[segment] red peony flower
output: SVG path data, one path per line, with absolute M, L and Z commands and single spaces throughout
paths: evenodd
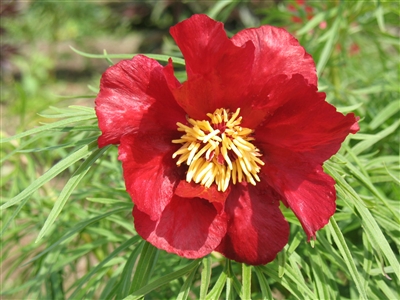
M 343 115 L 325 100 L 325 94 L 317 91 L 317 78 L 313 59 L 285 29 L 268 26 L 243 30 L 229 40 L 221 24 L 204 15 L 195 15 L 171 28 L 171 34 L 180 48 L 186 61 L 187 81 L 180 83 L 175 77 L 171 59 L 165 68 L 154 60 L 139 54 L 131 60 L 124 60 L 109 68 L 102 76 L 99 95 L 96 100 L 96 111 L 102 133 L 98 140 L 99 147 L 111 144 L 119 144 L 119 158 L 122 164 L 126 188 L 134 203 L 133 216 L 137 233 L 158 248 L 189 258 L 199 258 L 217 250 L 228 258 L 254 265 L 271 262 L 288 241 L 289 227 L 279 208 L 279 200 L 291 208 L 299 219 L 309 239 L 326 224 L 335 211 L 335 196 L 334 180 L 322 171 L 322 163 L 336 153 L 347 135 L 359 130 L 354 114 Z

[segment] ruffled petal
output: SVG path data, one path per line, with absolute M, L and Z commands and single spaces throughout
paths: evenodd
M 261 148 L 265 153 L 266 157 L 270 156 L 269 149 L 275 147 L 286 149 L 299 154 L 308 162 L 314 165 L 320 165 L 338 151 L 343 141 L 349 133 L 355 133 L 358 129 L 357 120 L 352 112 L 345 116 L 341 113 L 337 112 L 335 107 L 325 101 L 325 94 L 317 92 L 317 88 L 312 85 L 308 85 L 302 76 L 298 75 L 294 75 L 291 79 L 286 81 L 285 88 L 275 90 L 271 92 L 270 99 L 273 103 L 276 100 L 283 104 L 256 129 L 255 137 L 257 142 L 262 144 Z
M 135 206 L 133 212 L 135 227 L 139 235 L 158 248 L 192 259 L 200 258 L 208 254 L 218 246 L 226 232 L 227 225 L 226 220 L 226 216 L 224 212 L 218 213 L 214 206 L 210 202 L 199 198 L 188 199 L 174 196 L 165 208 L 160 216 L 158 220 L 153 220 L 146 214 L 141 211 Z
M 315 236 L 315 232 L 324 226 L 335 211 L 335 201 L 336 197 L 333 179 L 323 172 L 321 165 L 340 149 L 341 144 L 349 133 L 355 133 L 358 129 L 357 120 L 353 114 L 344 115 L 336 111 L 335 107 L 326 102 L 324 93 L 319 93 L 315 86 L 307 84 L 306 80 L 300 75 L 295 75 L 285 83 L 286 88 L 272 91 L 270 95 L 271 102 L 278 98 L 284 104 L 280 107 L 259 126 L 255 133 L 256 144 L 262 151 L 265 164 L 262 169 L 261 177 L 281 195 L 283 202 L 291 208 L 299 219 L 309 238 Z
M 302 74 L 309 84 L 317 85 L 317 78 L 315 65 L 313 59 L 299 43 L 297 39 L 290 34 L 284 29 L 266 25 L 256 28 L 252 28 L 243 30 L 234 35 L 231 40 L 238 46 L 242 46 L 251 40 L 255 46 L 255 55 L 254 66 L 252 72 L 252 86 L 258 90 L 265 84 L 266 79 L 272 78 L 278 75 L 284 74 L 290 77 L 294 74 Z
M 215 184 L 208 188 L 200 184 L 193 183 L 193 181 L 189 183 L 185 180 L 181 180 L 176 189 L 175 190 L 175 194 L 180 197 L 187 198 L 193 198 L 197 197 L 200 198 L 205 199 L 214 204 L 214 205 L 219 204 L 217 207 L 222 209 L 225 202 L 230 192 L 231 188 L 229 185 L 228 189 L 224 192 L 220 192 Z
M 228 230 L 226 235 L 216 250 L 228 258 L 236 261 L 254 265 L 266 264 L 271 261 L 276 257 L 277 253 L 281 251 L 288 241 L 289 233 L 289 225 L 283 216 L 279 208 L 279 197 L 265 183 L 261 182 L 257 186 L 247 185 L 246 183 L 234 186 L 226 202 L 225 210 L 228 217 Z
M 250 46 L 251 53 L 250 57 L 253 58 L 254 47 L 251 42 L 246 44 L 246 42 L 239 46 L 235 46 L 227 36 L 222 22 L 218 22 L 203 14 L 197 14 L 185 20 L 170 28 L 170 33 L 176 42 L 184 57 L 187 73 L 189 80 L 192 76 L 199 75 L 206 75 L 213 72 L 217 66 L 232 66 L 236 70 L 235 65 L 245 66 L 245 64 L 238 59 L 247 59 L 242 55 L 247 52 L 242 50 Z M 225 72 L 225 69 L 220 70 L 222 76 Z
M 147 215 L 150 219 L 155 220 L 159 218 L 166 205 L 170 202 L 174 195 L 174 190 L 179 182 L 184 176 L 184 172 L 183 168 L 178 168 L 172 158 L 172 154 L 176 151 L 176 145 L 171 143 L 173 136 L 167 131 L 154 133 L 141 133 L 126 135 L 121 138 L 121 143 L 119 147 L 119 158 L 122 162 L 123 172 L 126 188 L 137 208 Z
M 156 130 L 161 126 L 165 128 L 176 128 L 176 122 L 184 119 L 185 113 L 177 104 L 167 85 L 163 72 L 163 67 L 156 61 L 141 55 L 137 55 L 131 60 L 124 60 L 109 68 L 103 75 L 100 84 L 100 91 L 96 99 L 96 112 L 98 119 L 99 127 L 103 134 L 98 138 L 98 143 L 100 147 L 110 144 L 119 144 L 122 136 L 130 133 L 134 133 L 140 130 Z M 147 114 L 146 120 L 142 117 Z
M 176 100 L 191 118 L 202 120 L 206 118 L 206 114 L 214 112 L 218 108 L 225 108 L 234 111 L 243 104 L 248 88 L 254 57 L 254 46 L 251 41 L 240 46 L 235 46 L 226 35 L 222 23 L 215 21 L 204 15 L 195 15 L 173 27 L 170 31 L 185 57 L 188 80 L 180 86 L 175 85 L 172 67 L 164 71 Z
M 262 180 L 266 181 L 281 195 L 285 204 L 292 209 L 295 214 L 300 221 L 304 230 L 308 237 L 308 241 L 311 237 L 315 237 L 315 233 L 329 222 L 329 218 L 335 213 L 336 207 L 336 193 L 334 185 L 335 181 L 328 175 L 324 173 L 321 166 L 314 167 L 314 169 L 310 171 L 311 166 L 301 162 L 296 165 L 281 164 L 285 160 L 284 159 L 267 164 L 263 168 Z M 282 155 L 288 154 L 281 149 Z

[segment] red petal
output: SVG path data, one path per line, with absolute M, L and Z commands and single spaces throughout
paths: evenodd
M 232 37 L 232 41 L 240 47 L 249 41 L 253 42 L 256 48 L 255 53 L 255 59 L 252 73 L 253 85 L 255 87 L 263 86 L 268 79 L 280 74 L 284 74 L 290 76 L 297 73 L 303 75 L 308 81 L 311 84 L 317 85 L 317 76 L 314 62 L 312 58 L 299 43 L 295 38 L 284 29 L 266 25 L 258 28 L 254 28 L 242 30 Z
M 265 165 L 263 171 L 265 173 L 262 177 L 275 188 L 275 190 L 281 194 L 285 203 L 291 208 L 301 223 L 309 239 L 315 236 L 315 232 L 323 227 L 329 222 L 329 218 L 335 213 L 336 207 L 335 201 L 336 199 L 335 182 L 330 176 L 324 173 L 320 165 L 310 172 L 309 167 L 304 164 L 294 165 L 282 165 L 283 160 L 275 162 L 275 165 L 269 164 Z
M 279 199 L 265 183 L 261 182 L 254 186 L 243 184 L 234 186 L 226 202 L 225 210 L 228 216 L 228 232 L 216 250 L 231 259 L 253 265 L 265 264 L 273 260 L 286 244 L 289 236 L 289 226 L 282 214 L 279 208 Z
M 206 187 L 200 184 L 197 184 L 193 182 L 188 183 L 186 180 L 181 180 L 178 185 L 175 191 L 175 195 L 185 198 L 193 198 L 197 197 L 200 198 L 205 199 L 214 204 L 218 211 L 222 210 L 227 197 L 228 197 L 231 188 L 230 185 L 225 192 L 221 192 L 217 190 L 217 186 L 214 184 L 209 188 Z
M 254 52 L 254 46 L 249 43 L 248 44 L 244 43 L 238 47 L 234 45 L 230 39 L 228 38 L 224 29 L 224 24 L 216 21 L 203 14 L 197 14 L 171 27 L 170 32 L 180 49 L 185 59 L 187 73 L 189 79 L 194 75 L 198 74 L 206 75 L 213 72 L 217 66 L 233 67 L 236 70 L 235 64 L 246 66 L 241 60 L 244 59 L 246 60 L 244 48 L 250 47 L 251 53 Z M 225 75 L 225 70 L 220 70 L 221 75 Z
M 122 136 L 119 148 L 119 158 L 122 162 L 123 172 L 126 188 L 137 208 L 154 220 L 160 216 L 166 205 L 170 202 L 174 195 L 174 190 L 180 179 L 184 177 L 183 168 L 178 168 L 172 158 L 173 151 L 176 151 L 176 145 L 171 143 L 172 137 L 168 135 L 168 132 L 162 132 L 157 134 L 139 134 Z
M 96 99 L 96 112 L 102 134 L 99 138 L 98 142 L 100 147 L 110 144 L 119 144 L 122 135 L 136 132 L 145 130 L 157 130 L 160 126 L 167 128 L 176 129 L 176 122 L 180 120 L 184 120 L 184 113 L 181 108 L 177 105 L 166 83 L 163 71 L 163 67 L 156 61 L 141 55 L 137 55 L 131 60 L 124 60 L 109 68 L 103 75 L 100 84 L 100 91 Z M 148 122 L 143 122 L 143 115 L 147 115 Z
M 135 206 L 133 212 L 135 227 L 139 235 L 158 248 L 192 259 L 203 257 L 215 249 L 221 241 L 226 232 L 226 217 L 225 213 L 219 214 L 212 204 L 205 200 L 197 198 L 190 199 L 174 196 L 170 203 L 164 209 L 159 219 L 153 221 L 149 216 L 141 211 Z
M 307 85 L 304 79 L 299 75 L 295 75 L 285 83 L 285 88 L 273 90 L 270 95 L 270 100 L 272 103 L 277 102 L 284 104 L 276 110 L 272 116 L 266 118 L 265 122 L 257 128 L 255 137 L 257 142 L 264 145 L 260 147 L 266 152 L 265 157 L 270 156 L 268 149 L 275 147 L 283 148 L 301 154 L 307 162 L 311 162 L 315 165 L 320 165 L 338 151 L 343 141 L 349 133 L 354 133 L 357 129 L 357 120 L 352 113 L 345 116 L 337 111 L 335 107 L 326 102 L 324 93 L 318 93 L 316 87 L 311 85 Z
M 321 167 L 322 163 L 338 151 L 343 141 L 349 133 L 354 133 L 357 129 L 357 120 L 353 114 L 344 115 L 336 111 L 335 107 L 326 102 L 324 93 L 318 93 L 316 87 L 312 85 L 307 85 L 305 80 L 299 75 L 294 75 L 286 84 L 284 89 L 274 90 L 270 95 L 270 100 L 285 103 L 280 108 L 276 109 L 273 115 L 266 118 L 265 122 L 256 129 L 255 137 L 257 145 L 262 149 L 265 165 L 262 169 L 263 179 L 279 193 L 281 194 L 285 203 L 290 206 L 300 220 L 304 229 L 309 237 L 314 236 L 316 231 L 324 226 L 335 211 L 335 202 L 336 198 L 333 179 L 324 173 Z
M 240 46 L 235 46 L 227 36 L 223 28 L 223 24 L 215 21 L 204 15 L 195 15 L 171 28 L 171 34 L 180 48 L 185 58 L 188 80 L 179 88 L 175 83 L 172 68 L 165 70 L 166 79 L 170 78 L 170 87 L 177 101 L 190 117 L 196 119 L 205 119 L 207 113 L 213 112 L 218 108 L 227 108 L 233 111 L 240 107 L 247 92 L 254 58 L 254 46 L 251 41 Z

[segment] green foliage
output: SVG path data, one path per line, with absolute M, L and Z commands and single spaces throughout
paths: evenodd
M 264 266 L 253 267 L 230 261 L 215 253 L 198 260 L 187 260 L 155 248 L 137 236 L 132 223 L 132 203 L 125 190 L 116 147 L 97 148 L 96 140 L 99 133 L 93 108 L 75 105 L 65 108 L 51 108 L 39 117 L 46 123 L 10 137 L 3 133 L 1 152 L 2 268 L 3 283 L 1 293 L 6 298 L 53 299 L 251 299 L 398 299 L 400 272 L 399 260 L 399 214 L 400 184 L 398 120 L 400 104 L 398 69 L 399 56 L 398 31 L 398 3 L 377 1 L 309 2 L 313 15 L 308 22 L 305 7 L 292 2 L 294 12 L 285 4 L 253 7 L 245 1 L 220 1 L 206 5 L 200 2 L 199 7 L 223 22 L 235 11 L 241 23 L 238 27 L 268 23 L 286 27 L 294 33 L 315 59 L 320 80 L 320 89 L 326 92 L 328 101 L 339 107 L 342 112 L 354 111 L 360 118 L 361 132 L 346 139 L 339 153 L 325 163 L 324 168 L 335 180 L 338 197 L 336 213 L 326 227 L 317 233 L 317 239 L 308 243 L 299 222 L 291 211 L 281 207 L 291 227 L 290 241 L 274 261 Z M 45 22 L 60 22 L 89 11 L 88 19 L 107 12 L 90 12 L 91 4 L 57 4 L 36 2 L 26 24 L 48 9 L 63 9 L 62 18 Z M 101 58 L 108 62 L 133 56 L 114 54 L 89 54 L 75 50 L 79 54 L 94 59 Z M 165 63 L 172 53 L 177 56 L 176 50 L 166 36 L 166 54 L 147 54 Z M 31 101 L 30 95 L 20 93 L 19 99 L 23 102 Z M 14 26 L 13 31 L 21 35 L 25 27 Z M 175 57 L 174 62 L 183 66 L 183 58 Z M 95 98 L 95 93 L 89 90 L 87 97 Z M 91 28 L 85 19 L 80 26 Z M 163 15 L 155 10 L 153 14 Z

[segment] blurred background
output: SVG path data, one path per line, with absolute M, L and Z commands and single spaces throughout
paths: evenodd
M 398 156 L 399 136 L 396 132 L 399 124 L 399 1 L 308 1 L 304 0 L 182 1 L 167 0 L 159 1 L 0 1 L 1 134 L 4 138 L 37 126 L 41 122 L 52 122 L 37 114 L 52 106 L 63 108 L 75 104 L 93 107 L 101 75 L 112 62 L 103 57 L 104 50 L 109 54 L 113 63 L 138 53 L 162 54 L 180 57 L 180 52 L 169 34 L 169 27 L 197 13 L 205 13 L 216 20 L 224 22 L 228 37 L 242 29 L 267 24 L 285 28 L 292 33 L 315 59 L 319 78 L 319 88 L 327 93 L 327 99 L 345 113 L 353 111 L 361 118 L 361 133 L 351 137 L 350 146 L 354 146 L 346 157 L 368 178 L 368 182 L 348 175 L 348 168 L 343 174 L 373 214 L 395 252 L 398 256 L 398 224 L 392 220 L 394 212 L 383 206 L 397 207 L 400 196 Z M 107 258 L 116 258 L 109 253 L 134 236 L 131 215 L 131 201 L 125 192 L 116 150 L 113 148 L 76 190 L 47 236 L 38 243 L 34 243 L 61 190 L 75 169 L 75 165 L 68 168 L 65 175 L 56 178 L 36 191 L 31 201 L 27 199 L 16 208 L 12 207 L 3 216 L 1 281 L 8 294 L 4 299 L 38 298 L 61 299 L 73 295 L 97 298 L 108 293 L 119 280 L 122 268 L 127 260 L 134 263 L 136 248 L 128 248 L 117 253 L 121 259 L 109 262 L 108 268 L 96 269 L 96 281 L 83 276 L 94 270 L 95 266 Z M 59 161 L 71 154 L 70 145 L 77 146 L 86 133 L 74 135 L 59 131 L 55 136 L 49 134 L 42 139 L 16 140 L 2 146 L 1 186 L 2 202 L 11 199 Z M 365 257 L 366 244 L 363 219 L 346 206 L 341 195 L 336 217 L 360 269 L 368 267 L 361 263 Z M 381 252 L 377 251 L 366 274 L 379 277 L 369 290 L 373 299 L 389 299 L 398 284 L 392 281 L 389 289 L 381 283 L 381 273 L 393 273 L 393 269 L 385 268 Z M 339 287 L 332 285 L 344 299 L 351 299 L 357 292 L 345 268 L 335 265 L 336 257 L 332 256 L 318 242 L 315 248 L 325 252 L 326 268 L 332 271 Z M 314 264 L 308 260 L 310 248 L 297 220 L 290 211 L 285 211 L 285 216 L 291 223 L 291 239 L 296 238 L 299 246 L 296 250 L 305 266 Z M 297 287 L 297 281 L 288 286 L 270 276 L 268 280 L 275 299 L 294 299 L 294 292 L 288 287 Z M 179 257 L 161 252 L 156 276 L 166 274 L 182 262 Z M 117 199 L 126 210 L 115 212 L 110 220 L 101 218 L 101 224 L 85 223 L 87 227 L 79 227 L 80 222 L 108 213 L 115 205 Z M 184 281 L 175 280 L 166 288 L 151 296 L 175 298 Z M 212 282 L 217 282 L 217 274 L 222 272 L 222 259 L 217 257 L 219 263 L 214 263 Z M 94 120 L 82 129 L 99 134 Z M 265 268 L 271 268 L 271 274 L 277 274 L 278 263 L 271 263 Z M 38 253 L 42 255 L 28 265 L 24 264 Z M 303 285 L 311 285 L 309 275 Z M 382 205 L 380 195 L 387 201 Z M 339 161 L 341 169 L 345 165 Z
M 335 7 L 341 1 L 286 1 L 282 0 L 222 1 L 176 1 L 172 0 L 156 1 L 67 1 L 63 2 L 47 1 L 13 1 L 1 0 L 1 55 L 0 59 L 1 73 L 1 96 L 2 116 L 10 126 L 3 128 L 9 135 L 26 127 L 28 122 L 35 122 L 34 118 L 35 113 L 61 101 L 67 101 L 57 96 L 74 96 L 87 93 L 89 83 L 97 88 L 100 75 L 109 65 L 106 60 L 85 58 L 71 50 L 70 46 L 87 53 L 102 54 L 104 49 L 110 54 L 159 53 L 178 55 L 179 51 L 168 33 L 169 27 L 196 13 L 205 13 L 225 23 L 226 30 L 232 34 L 246 27 L 253 27 L 265 24 L 284 27 L 294 34 L 316 15 Z M 372 10 L 377 9 L 377 2 L 369 1 L 358 8 L 358 14 L 349 11 L 346 22 L 351 34 L 343 29 L 335 40 L 334 55 L 336 60 L 348 55 L 361 56 L 362 46 L 358 39 L 369 32 L 360 32 L 363 24 L 373 22 L 376 27 L 380 26 Z M 319 18 L 318 26 L 313 26 L 306 36 L 302 31 L 299 37 L 302 43 L 312 55 L 317 56 L 323 47 L 323 43 L 315 43 L 315 39 L 330 29 L 335 20 L 332 13 Z M 387 30 L 398 32 L 396 14 L 385 14 Z M 84 102 L 92 106 L 93 100 Z M 351 1 L 356 6 L 357 1 Z

